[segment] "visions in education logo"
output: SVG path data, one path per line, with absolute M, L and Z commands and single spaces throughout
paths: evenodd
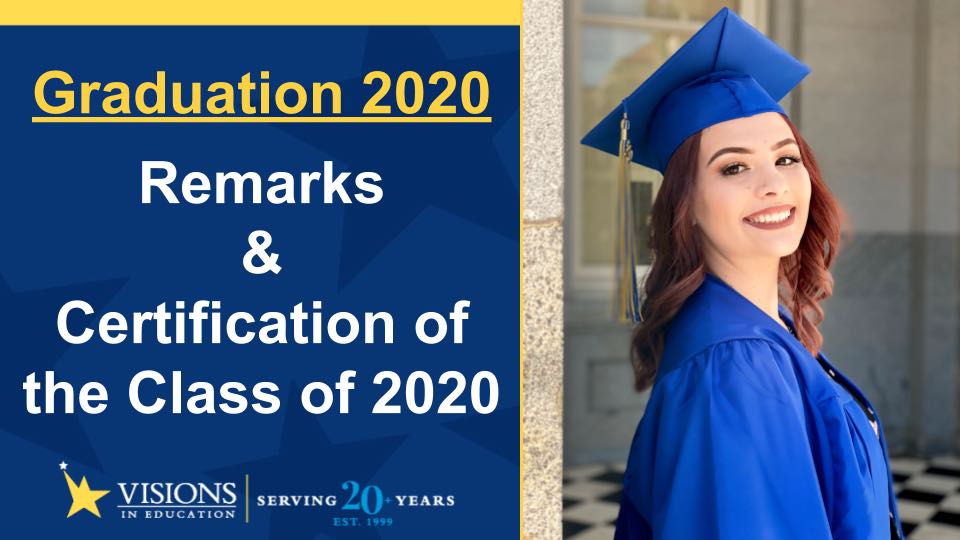
M 122 499 L 113 506 L 120 511 L 120 519 L 234 519 L 239 505 L 239 491 L 235 482 L 216 482 L 212 483 L 199 481 L 175 482 L 139 481 L 135 482 L 117 482 L 117 487 Z M 84 509 L 100 519 L 101 515 L 97 502 L 112 491 L 91 489 L 85 476 L 77 483 L 67 471 L 68 463 L 60 462 L 60 468 L 64 474 L 72 502 L 67 517 L 71 517 Z
M 82 510 L 86 510 L 100 519 L 101 515 L 97 506 L 97 501 L 109 493 L 109 490 L 95 490 L 91 489 L 85 476 L 82 476 L 79 486 L 66 470 L 68 465 L 62 461 L 59 465 L 64 474 L 72 501 L 67 517 L 71 517 Z

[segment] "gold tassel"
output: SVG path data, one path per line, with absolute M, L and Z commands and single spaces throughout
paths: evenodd
M 618 155 L 617 220 L 616 272 L 617 276 L 616 299 L 619 321 L 635 323 L 641 320 L 636 275 L 636 244 L 633 209 L 633 200 L 631 194 L 630 165 L 632 158 L 632 146 L 628 137 L 629 125 L 625 108 L 621 124 L 621 135 Z

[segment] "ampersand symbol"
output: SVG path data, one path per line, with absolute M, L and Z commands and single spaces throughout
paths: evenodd
M 270 234 L 265 231 L 257 230 L 250 233 L 248 237 L 248 242 L 251 249 L 246 252 L 243 259 L 243 266 L 249 272 L 256 275 L 263 274 L 270 271 L 276 274 L 282 269 L 280 265 L 276 264 L 279 257 L 279 254 L 269 254 L 266 249 L 272 244 L 272 238 Z M 254 265 L 254 256 L 263 264 L 258 265 Z

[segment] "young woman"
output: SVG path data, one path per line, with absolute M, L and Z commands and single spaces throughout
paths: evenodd
M 903 539 L 882 425 L 867 397 L 820 352 L 823 339 L 816 326 L 824 319 L 820 303 L 832 293 L 832 279 L 828 271 L 837 252 L 842 214 L 820 173 L 814 154 L 777 102 L 810 71 L 725 8 L 583 140 L 589 144 L 659 170 L 665 175 L 652 210 L 650 246 L 655 256 L 643 285 L 644 295 L 627 294 L 639 321 L 633 334 L 632 353 L 636 390 L 653 389 L 629 451 L 615 539 L 833 539 Z M 624 122 L 616 152 L 612 152 L 610 136 L 616 121 Z

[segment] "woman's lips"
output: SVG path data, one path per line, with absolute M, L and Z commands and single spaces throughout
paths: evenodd
M 792 225 L 795 219 L 796 207 L 790 207 L 789 216 L 781 222 L 768 222 L 764 223 L 751 221 L 746 218 L 743 219 L 744 223 L 757 228 L 767 230 L 781 229 Z M 776 211 L 771 212 L 769 211 L 764 211 L 764 214 L 777 213 Z

